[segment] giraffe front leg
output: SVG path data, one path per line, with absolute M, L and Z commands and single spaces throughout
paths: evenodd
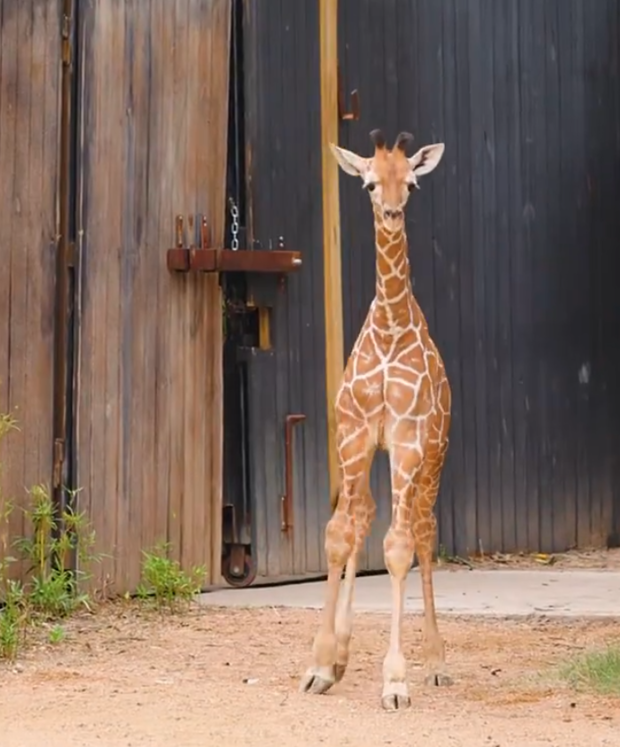
M 383 678 L 382 707 L 387 710 L 397 710 L 409 707 L 411 703 L 406 680 L 406 663 L 401 644 L 401 633 L 407 575 L 412 565 L 414 553 L 414 544 L 410 529 L 397 527 L 393 523 L 386 535 L 384 542 L 384 552 L 386 567 L 389 572 L 392 590 L 392 611 L 389 646 L 383 665 Z
M 327 593 L 320 627 L 315 637 L 313 645 L 313 665 L 307 670 L 300 683 L 300 691 L 318 694 L 327 692 L 336 681 L 337 638 L 335 628 L 336 613 L 342 570 L 349 560 L 354 546 L 354 518 L 339 506 L 326 526 L 325 547 L 328 565 Z
M 392 518 L 391 525 L 384 539 L 384 555 L 386 567 L 390 575 L 392 591 L 392 611 L 389 648 L 383 663 L 383 683 L 382 704 L 383 708 L 390 711 L 398 710 L 409 707 L 411 703 L 406 680 L 406 661 L 402 650 L 401 635 L 406 585 L 406 579 L 412 565 L 414 554 L 414 538 L 412 532 L 412 486 L 418 467 L 417 463 L 409 464 L 415 460 L 409 453 L 399 454 L 397 449 L 391 454 L 392 498 Z
M 328 570 L 326 601 L 324 606 L 321 625 L 313 643 L 313 666 L 308 669 L 301 681 L 300 690 L 304 692 L 324 693 L 338 680 L 342 678 L 347 665 L 352 616 L 351 607 L 358 552 L 369 521 L 364 521 L 364 508 L 371 510 L 365 503 L 367 478 L 373 447 L 368 427 L 364 422 L 344 420 L 338 424 L 337 438 L 340 475 L 340 489 L 336 508 L 326 527 L 325 542 Z M 342 571 L 346 564 L 347 568 L 343 600 L 336 625 L 337 608 Z

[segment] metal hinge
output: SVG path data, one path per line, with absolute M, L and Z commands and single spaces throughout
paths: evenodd
M 62 46 L 62 63 L 66 66 L 71 66 L 72 62 L 71 26 L 71 16 L 64 14 L 62 18 L 61 30 Z

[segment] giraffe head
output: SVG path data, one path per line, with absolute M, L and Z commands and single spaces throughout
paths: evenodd
M 405 154 L 407 147 L 413 140 L 413 135 L 404 131 L 398 135 L 392 149 L 387 149 L 384 134 L 379 130 L 373 130 L 370 135 L 375 147 L 374 157 L 365 158 L 348 150 L 330 144 L 331 149 L 341 168 L 347 173 L 362 178 L 363 186 L 369 193 L 376 219 L 389 230 L 397 230 L 402 226 L 404 219 L 404 210 L 410 195 L 414 189 L 419 189 L 419 177 L 428 174 L 440 163 L 444 150 L 444 143 L 439 143 L 422 147 L 413 155 L 409 157 Z

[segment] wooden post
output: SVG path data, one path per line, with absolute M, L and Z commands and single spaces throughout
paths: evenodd
M 337 30 L 338 0 L 320 0 L 320 55 L 321 103 L 322 187 L 324 279 L 324 295 L 326 346 L 326 380 L 330 495 L 334 496 L 338 485 L 338 469 L 335 436 L 334 402 L 343 373 L 344 361 L 341 262 L 339 189 L 338 165 L 329 148 L 329 143 L 338 144 L 338 53 Z

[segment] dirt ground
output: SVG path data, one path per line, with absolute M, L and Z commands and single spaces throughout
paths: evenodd
M 619 622 L 504 621 L 444 618 L 439 622 L 447 640 L 448 657 L 455 683 L 451 688 L 430 691 L 423 686 L 420 665 L 420 617 L 407 616 L 404 643 L 408 660 L 412 708 L 391 715 L 380 710 L 381 666 L 388 639 L 388 615 L 356 615 L 351 664 L 344 680 L 324 697 L 298 694 L 297 683 L 308 662 L 311 643 L 319 618 L 319 612 L 275 609 L 247 610 L 196 608 L 183 617 L 161 619 L 128 603 L 117 603 L 93 615 L 83 615 L 67 623 L 67 639 L 56 647 L 42 641 L 25 652 L 16 665 L 0 666 L 0 747 L 105 747 L 242 745 L 246 747 L 296 747 L 389 745 L 443 747 L 571 747 L 620 746 L 620 699 L 573 692 L 554 678 L 554 668 L 567 657 L 587 647 L 602 645 L 620 637 Z
M 575 550 L 550 555 L 531 553 L 507 554 L 498 553 L 476 557 L 439 559 L 437 567 L 470 566 L 476 569 L 497 569 L 502 568 L 535 570 L 562 569 L 566 570 L 573 569 L 590 570 L 597 569 L 620 570 L 620 548 L 604 548 L 598 549 Z

